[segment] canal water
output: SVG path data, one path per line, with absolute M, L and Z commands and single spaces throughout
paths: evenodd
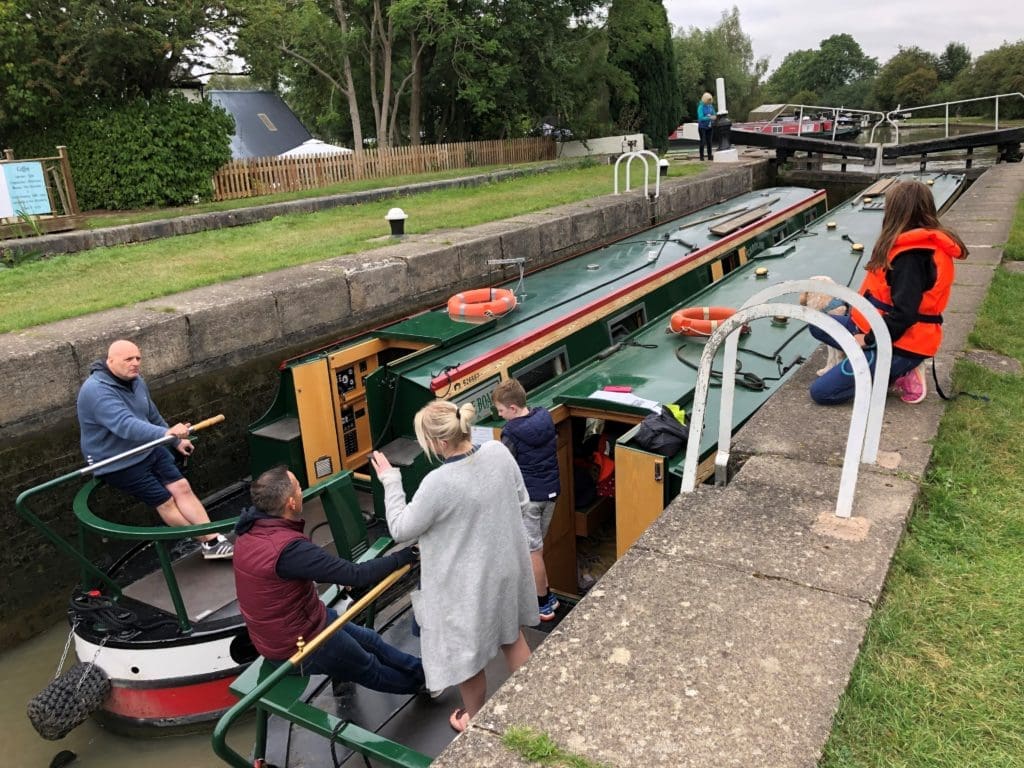
M 59 741 L 46 741 L 36 733 L 26 714 L 26 703 L 53 679 L 68 633 L 68 625 L 62 622 L 39 636 L 0 655 L 0 678 L 3 682 L 3 692 L 0 698 L 0 741 L 7 753 L 6 758 L 0 758 L 0 764 L 28 768 L 47 768 L 58 753 L 68 750 L 78 755 L 68 768 L 136 768 L 154 766 L 162 768 L 216 768 L 226 765 L 212 752 L 210 732 L 147 739 L 123 737 L 106 730 L 90 719 Z M 255 732 L 255 721 L 251 716 L 234 727 L 229 737 L 229 743 L 240 754 L 249 755 Z M 76 661 L 71 650 L 66 667 Z

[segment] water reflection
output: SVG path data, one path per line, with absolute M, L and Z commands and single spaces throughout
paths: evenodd
M 59 741 L 46 741 L 38 735 L 27 718 L 25 707 L 29 699 L 46 687 L 53 676 L 67 637 L 67 625 L 62 622 L 36 638 L 0 655 L 0 680 L 4 680 L 4 694 L 0 699 L 0 734 L 9 759 L 20 768 L 47 768 L 54 756 L 65 749 L 78 754 L 70 768 L 137 768 L 141 766 L 181 766 L 189 768 L 217 768 L 225 765 L 212 752 L 209 732 L 152 739 L 128 738 L 111 733 L 90 719 Z M 229 741 L 234 749 L 243 755 L 249 754 L 254 736 L 254 720 L 250 718 L 233 728 Z

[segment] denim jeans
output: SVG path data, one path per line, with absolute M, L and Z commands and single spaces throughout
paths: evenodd
M 855 392 L 855 380 L 849 359 L 843 359 L 840 363 L 815 380 L 810 386 L 810 396 L 815 403 L 825 405 L 841 404 L 853 400 Z M 915 356 L 906 356 L 894 348 L 889 377 L 890 384 L 916 367 L 922 362 L 923 358 Z M 840 348 L 839 344 L 826 333 L 812 324 L 809 328 L 814 338 L 835 348 Z M 835 319 L 852 333 L 862 333 L 849 316 L 836 316 Z M 876 354 L 875 348 L 866 348 L 864 351 L 872 376 L 875 370 Z
M 387 643 L 377 632 L 349 622 L 329 637 L 317 650 L 303 661 L 301 667 L 301 674 L 327 674 L 334 682 L 351 681 L 370 689 L 391 693 L 416 693 L 425 682 L 420 658 L 403 652 Z M 328 623 L 333 622 L 338 615 L 332 610 L 328 610 Z
M 698 126 L 700 150 L 700 158 L 703 160 L 705 156 L 705 148 L 707 153 L 707 159 L 713 159 L 713 136 L 714 126 L 710 125 L 706 127 Z

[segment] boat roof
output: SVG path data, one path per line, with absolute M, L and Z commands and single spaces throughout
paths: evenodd
M 562 405 L 637 415 L 647 414 L 653 405 L 674 403 L 686 406 L 693 400 L 697 369 L 706 339 L 667 333 L 671 311 L 655 319 L 629 337 L 615 353 L 591 361 L 529 393 L 531 405 L 553 408 Z M 808 227 L 758 255 L 724 279 L 714 283 L 688 299 L 687 306 L 740 307 L 749 297 L 769 284 L 821 275 L 853 288 L 859 285 L 865 265 L 880 231 L 884 205 L 876 198 L 863 194 L 839 206 Z M 766 390 L 745 389 L 739 379 L 734 404 L 735 427 L 741 424 L 798 368 L 798 364 L 815 350 L 819 343 L 804 331 L 806 324 L 791 320 L 784 324 L 764 318 L 751 324 L 751 332 L 740 337 L 739 350 L 740 373 L 752 384 L 764 382 Z M 939 209 L 959 191 L 964 177 L 950 174 L 903 174 L 899 178 L 930 179 Z M 702 455 L 717 442 L 717 431 L 710 428 L 703 433 Z M 706 413 L 718 413 L 719 390 L 712 386 Z M 609 393 L 604 387 L 629 388 L 628 393 Z M 682 455 L 670 469 L 681 474 Z M 756 276 L 758 267 L 767 267 L 767 277 Z M 853 251 L 853 242 L 863 244 L 863 251 Z
M 636 284 L 638 275 L 646 283 L 658 281 L 675 267 L 699 258 L 708 248 L 739 240 L 771 213 L 778 213 L 820 198 L 821 191 L 792 187 L 773 187 L 733 198 L 648 230 L 635 239 L 627 239 L 525 276 L 519 295 L 526 294 L 515 311 L 493 321 L 455 345 L 447 345 L 423 352 L 397 368 L 405 379 L 443 395 L 448 371 L 457 368 L 462 374 L 504 357 L 510 346 L 523 345 L 548 333 L 553 325 L 582 324 L 587 313 L 597 305 L 603 305 Z M 386 334 L 449 324 L 465 329 L 467 324 L 448 319 L 446 310 L 440 309 L 386 328 Z M 753 212 L 761 213 L 734 230 L 721 225 L 748 216 Z M 502 287 L 516 288 L 516 281 L 510 281 Z

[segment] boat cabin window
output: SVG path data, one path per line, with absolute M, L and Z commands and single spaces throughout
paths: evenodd
M 734 250 L 724 256 L 721 260 L 723 275 L 728 274 L 741 265 L 739 250 Z
M 647 323 L 647 316 L 645 304 L 611 318 L 607 322 L 610 343 L 615 343 L 627 337 Z
M 554 351 L 519 368 L 510 371 L 510 376 L 519 380 L 525 390 L 529 392 L 568 370 L 568 358 L 567 351 L 564 347 Z

